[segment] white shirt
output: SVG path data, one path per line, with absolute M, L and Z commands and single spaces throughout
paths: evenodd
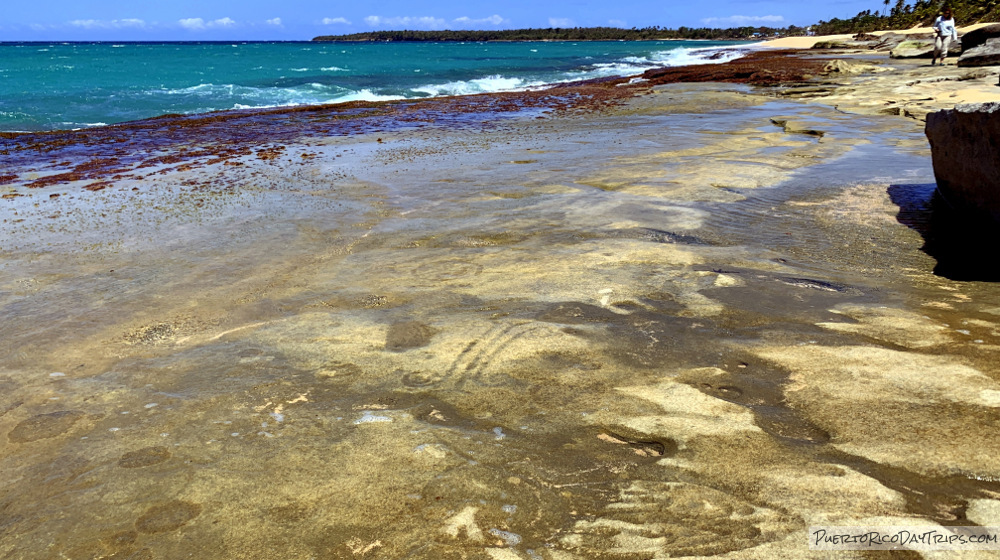
M 943 19 L 943 16 L 939 16 L 934 22 L 933 27 L 935 29 L 937 36 L 942 37 L 950 36 L 953 40 L 957 41 L 958 37 L 954 18 Z

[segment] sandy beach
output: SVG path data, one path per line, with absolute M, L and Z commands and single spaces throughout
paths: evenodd
M 787 49 L 809 49 L 819 42 L 846 41 L 854 37 L 850 34 L 842 34 L 838 35 L 806 36 L 784 37 L 764 42 L 760 45 L 770 48 Z M 881 37 L 888 33 L 907 35 L 924 34 L 931 34 L 934 30 L 930 27 L 917 27 L 908 29 L 876 31 L 869 34 Z M 958 28 L 960 35 L 991 25 L 993 23 L 981 23 Z
M 1000 101 L 997 68 L 959 69 L 873 54 L 769 49 L 725 65 L 649 71 L 643 76 L 522 93 L 163 118 L 85 131 L 0 136 L 0 473 L 0 558 L 329 558 L 549 560 L 688 558 L 831 558 L 808 547 L 809 526 L 825 525 L 942 527 L 1000 524 L 1000 279 L 991 255 L 978 253 L 939 205 L 923 125 L 927 113 L 971 101 Z M 984 558 L 992 552 L 903 552 L 907 558 Z M 879 553 L 853 550 L 836 558 L 874 559 Z

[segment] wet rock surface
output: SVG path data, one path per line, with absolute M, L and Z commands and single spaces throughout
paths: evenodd
M 0 281 L 0 367 L 3 493 L 0 555 L 12 557 L 129 558 L 536 558 L 806 557 L 809 525 L 882 523 L 939 526 L 994 520 L 1000 452 L 994 443 L 1000 407 L 1000 309 L 996 284 L 939 277 L 917 231 L 905 223 L 926 211 L 895 196 L 900 185 L 934 183 L 919 122 L 780 100 L 739 84 L 665 84 L 636 99 L 584 115 L 543 113 L 462 123 L 414 110 L 410 128 L 345 137 L 307 126 L 261 149 L 220 162 L 134 179 L 122 176 L 100 191 L 84 191 L 85 183 L 13 186 L 3 233 L 6 274 Z M 47 144 L 43 164 L 110 147 L 95 140 L 82 146 Z M 236 115 L 220 116 L 185 142 L 224 136 Z M 823 135 L 778 128 L 777 119 Z M 822 69 L 826 61 L 791 68 Z

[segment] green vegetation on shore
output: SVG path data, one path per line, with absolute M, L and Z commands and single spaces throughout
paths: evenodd
M 855 33 L 892 29 L 904 29 L 920 26 L 929 26 L 945 6 L 951 6 L 957 24 L 961 26 L 989 22 L 1000 22 L 1000 0 L 918 0 L 913 4 L 909 4 L 902 0 L 895 0 L 895 5 L 889 9 L 892 0 L 884 0 L 882 12 L 869 10 L 859 13 L 852 18 L 843 20 L 836 18 L 826 21 L 822 21 L 813 27 L 813 31 L 819 35 Z
M 382 42 L 425 42 L 463 41 L 472 42 L 505 41 L 633 41 L 675 39 L 702 40 L 745 40 L 769 37 L 805 35 L 809 31 L 817 35 L 856 33 L 893 29 L 904 29 L 920 26 L 929 26 L 945 6 L 951 6 L 957 23 L 961 26 L 986 22 L 1000 22 L 1000 0 L 918 0 L 912 5 L 904 0 L 895 0 L 895 5 L 890 8 L 893 0 L 882 0 L 883 10 L 866 10 L 849 19 L 834 18 L 807 28 L 792 25 L 784 28 L 761 27 L 715 28 L 697 28 L 681 27 L 673 29 L 656 26 L 626 29 L 613 27 L 537 28 L 505 30 L 454 30 L 420 31 L 415 30 L 375 31 L 343 35 L 317 36 L 312 41 Z
M 526 29 L 504 30 L 457 30 L 423 31 L 408 30 L 392 31 L 376 31 L 344 35 L 320 36 L 312 40 L 317 41 L 395 42 L 402 41 L 462 41 L 475 42 L 498 41 L 600 41 L 678 39 L 701 40 L 743 40 L 761 37 L 804 35 L 807 29 L 793 25 L 786 28 L 744 27 L 724 29 L 680 27 L 676 29 L 661 28 L 656 26 L 626 29 L 610 27 Z

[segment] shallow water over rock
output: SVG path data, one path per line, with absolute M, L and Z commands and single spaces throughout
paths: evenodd
M 21 196 L 3 200 L 3 275 L 0 279 L 0 425 L 4 481 L 0 550 L 6 557 L 265 558 L 655 558 L 744 553 L 775 557 L 805 553 L 809 524 L 998 524 L 988 516 L 1000 494 L 1000 453 L 992 436 L 1000 418 L 1000 287 L 936 277 L 919 233 L 898 221 L 891 185 L 927 183 L 933 175 L 918 125 L 769 100 L 737 87 L 676 85 L 602 113 L 507 120 L 475 130 L 434 127 L 353 137 L 305 137 L 285 143 L 280 155 L 118 182 L 100 192 L 12 187 Z M 778 118 L 806 124 L 822 136 L 788 133 L 770 121 Z

